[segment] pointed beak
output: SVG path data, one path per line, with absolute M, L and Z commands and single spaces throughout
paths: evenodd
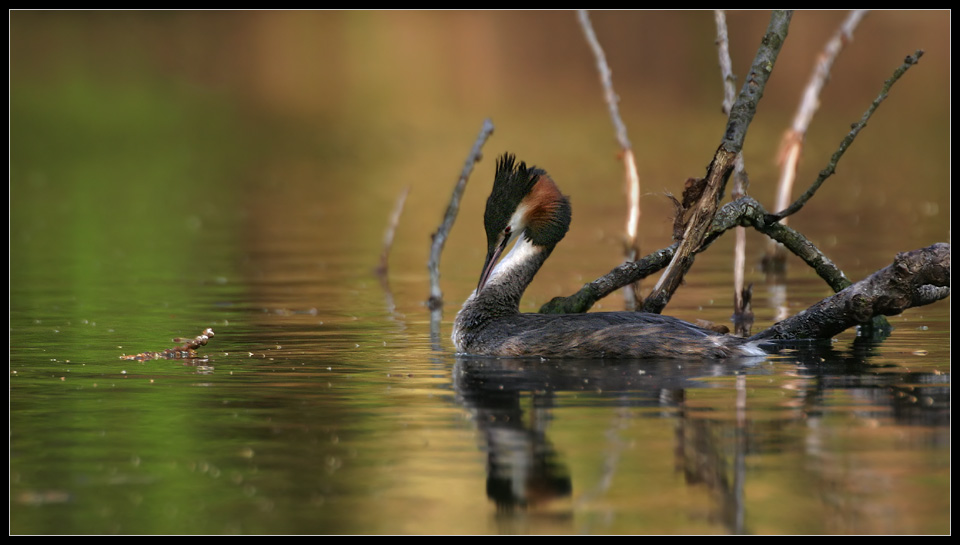
M 488 280 L 499 258 L 510 241 L 511 237 L 507 236 L 505 232 L 501 232 L 497 240 L 495 245 L 490 246 L 482 271 L 476 292 L 479 293 Z

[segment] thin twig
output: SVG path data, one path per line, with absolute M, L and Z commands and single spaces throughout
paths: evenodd
M 461 197 L 468 179 L 476 162 L 480 161 L 482 148 L 494 129 L 494 125 L 490 119 L 486 119 L 465 162 L 459 178 L 455 187 L 440 227 L 432 236 L 432 242 L 428 268 L 430 274 L 431 290 L 427 305 L 432 311 L 442 308 L 443 297 L 439 282 L 439 267 L 440 257 L 448 234 L 457 216 Z
M 733 318 L 735 333 L 741 336 L 749 336 L 753 322 L 753 315 L 751 307 L 752 296 L 751 291 L 753 285 L 745 286 L 746 242 L 746 229 L 742 226 L 738 226 L 735 230 L 734 269 L 734 309 Z M 734 169 L 734 188 L 732 192 L 732 198 L 737 199 L 745 196 L 749 181 L 744 167 L 742 151 L 737 156 Z
M 847 43 L 852 42 L 854 30 L 869 11 L 865 10 L 852 10 L 817 57 L 814 68 L 797 109 L 791 126 L 783 135 L 779 157 L 779 162 L 781 169 L 775 210 L 784 210 L 789 204 L 806 133 L 811 122 L 820 104 L 820 96 L 829 78 L 832 67 L 837 57 Z M 779 247 L 772 243 L 768 250 L 768 258 L 773 258 Z
M 396 229 L 404 207 L 405 201 L 411 186 L 406 186 L 401 192 L 396 201 L 387 226 L 384 236 L 383 247 L 380 258 L 380 263 L 374 271 L 379 279 L 384 294 L 387 308 L 391 314 L 396 313 L 396 307 L 391 289 L 389 283 L 388 272 L 388 259 L 392 246 Z
M 732 63 L 729 51 L 729 44 L 725 13 L 723 10 L 715 10 L 715 25 L 717 29 L 717 37 L 716 42 L 718 49 L 718 59 L 721 71 L 721 75 L 723 80 L 724 94 L 721 111 L 725 116 L 729 114 L 736 98 L 736 90 L 735 86 L 736 78 L 732 71 Z
M 885 81 L 880 93 L 863 115 L 859 122 L 853 124 L 850 131 L 840 144 L 825 168 L 820 172 L 818 177 L 808 190 L 788 207 L 780 212 L 770 215 L 767 221 L 778 221 L 799 211 L 816 192 L 819 188 L 836 170 L 836 165 L 859 133 L 866 125 L 868 121 L 881 102 L 886 99 L 891 88 L 908 69 L 917 63 L 923 54 L 923 50 L 917 50 L 914 55 L 906 57 L 902 65 L 896 69 L 891 77 Z
M 628 196 L 628 209 L 626 227 L 625 261 L 635 261 L 640 254 L 640 248 L 638 235 L 640 216 L 640 186 L 634 153 L 618 108 L 619 99 L 613 88 L 611 71 L 606 61 L 605 54 L 596 36 L 586 10 L 578 10 L 578 19 L 587 41 L 594 55 L 601 83 L 604 90 L 604 96 L 621 150 L 621 156 L 624 164 L 626 192 Z M 625 302 L 628 310 L 634 310 L 637 306 L 639 285 L 631 284 L 625 286 Z
M 380 262 L 376 270 L 377 275 L 385 277 L 388 269 L 388 258 L 393 242 L 396 229 L 405 204 L 405 200 L 410 190 L 410 186 L 406 186 L 401 192 L 397 199 L 386 228 L 384 236 L 383 247 L 380 258 Z
M 618 107 L 619 98 L 613 89 L 611 76 L 612 72 L 607 64 L 604 52 L 596 37 L 586 10 L 578 10 L 578 18 L 582 29 L 595 57 L 600 79 L 603 86 L 605 99 L 614 125 L 617 139 L 622 149 L 630 149 L 631 145 L 627 135 L 627 130 L 619 114 Z
M 745 258 L 746 232 L 744 227 L 738 226 L 735 231 L 735 239 L 733 275 L 734 279 L 734 306 L 733 319 L 736 335 L 747 336 L 752 325 L 753 315 L 749 308 L 750 297 L 744 287 L 745 281 Z M 728 116 L 734 104 L 735 96 L 735 77 L 732 72 L 732 62 L 729 54 L 728 33 L 724 10 L 715 10 L 715 21 L 717 33 L 718 60 L 724 85 L 724 99 L 722 105 L 722 113 Z M 731 195 L 735 199 L 746 195 L 748 180 L 745 170 L 742 151 L 737 153 L 733 173 L 734 183 Z

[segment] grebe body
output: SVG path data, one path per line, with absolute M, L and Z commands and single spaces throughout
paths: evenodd
M 520 299 L 536 273 L 568 230 L 571 219 L 570 204 L 544 170 L 517 163 L 512 155 L 504 154 L 497 162 L 493 191 L 487 201 L 484 219 L 488 249 L 477 290 L 470 295 L 455 319 L 452 338 L 458 352 L 462 354 L 496 356 L 539 356 L 549 358 L 651 358 L 764 356 L 765 352 L 755 344 L 738 337 L 720 334 L 673 317 L 641 312 L 605 312 L 578 314 L 535 314 L 519 312 Z M 503 251 L 515 241 L 513 248 L 500 260 Z

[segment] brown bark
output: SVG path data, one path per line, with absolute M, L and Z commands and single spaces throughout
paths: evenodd
M 911 307 L 926 305 L 947 297 L 950 292 L 950 244 L 938 243 L 929 247 L 898 254 L 891 265 L 815 304 L 806 310 L 772 326 L 752 337 L 753 340 L 800 339 L 827 339 L 850 327 L 867 322 L 876 315 L 896 315 Z

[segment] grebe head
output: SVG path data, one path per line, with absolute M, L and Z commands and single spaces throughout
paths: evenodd
M 484 220 L 488 248 L 484 265 L 477 289 L 477 294 L 484 287 L 504 249 L 521 236 L 531 244 L 549 251 L 565 236 L 571 222 L 571 210 L 568 198 L 563 196 L 553 181 L 544 170 L 534 167 L 528 168 L 522 160 L 517 166 L 514 155 L 506 153 L 497 160 L 493 189 L 486 205 Z

